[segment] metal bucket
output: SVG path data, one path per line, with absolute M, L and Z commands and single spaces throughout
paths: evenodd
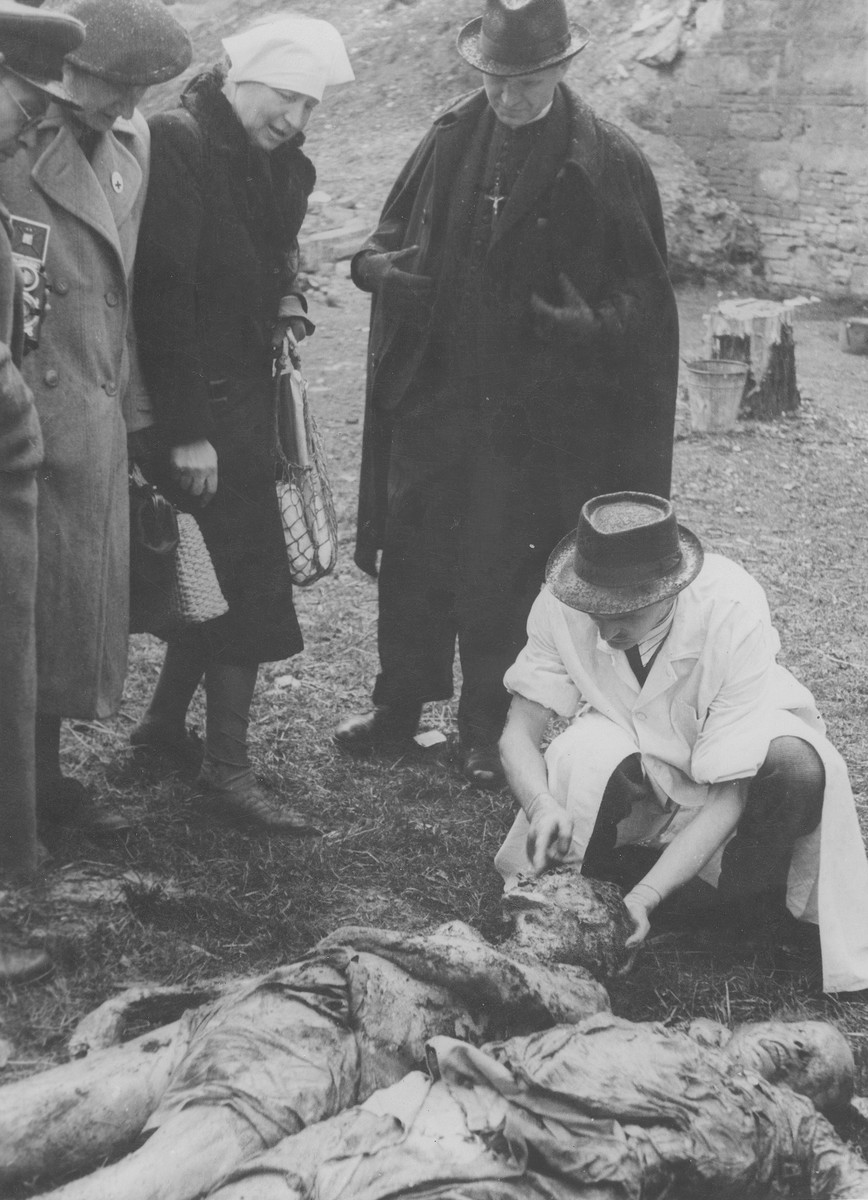
M 839 347 L 847 353 L 862 355 L 868 354 L 868 318 L 848 318 L 841 322 L 839 332 Z
M 734 428 L 747 379 L 748 363 L 723 359 L 706 359 L 687 363 L 687 387 L 692 429 L 703 432 L 716 432 Z

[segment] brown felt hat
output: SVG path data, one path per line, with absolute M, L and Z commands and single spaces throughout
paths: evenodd
M 488 74 L 500 76 L 512 76 L 530 73 L 563 62 L 580 52 L 591 38 L 588 29 L 568 20 L 564 0 L 487 0 L 483 15 L 472 20 L 460 31 L 457 41 L 458 53 L 473 67 Z
M 583 506 L 576 531 L 563 538 L 549 557 L 546 570 L 546 584 L 559 601 L 580 611 L 609 616 L 628 614 L 677 594 L 694 579 L 702 567 L 703 549 L 693 532 L 677 524 L 672 502 L 649 493 L 621 492 L 595 497 Z
M 67 61 L 78 69 L 111 82 L 133 87 L 147 87 L 173 78 L 181 73 L 192 61 L 192 45 L 186 30 L 169 11 L 163 0 L 66 0 L 62 11 L 76 17 L 84 24 L 86 32 L 83 44 L 67 56 Z
M 61 79 L 65 55 L 83 41 L 85 31 L 82 23 L 70 15 L 54 11 L 37 11 L 39 5 L 17 3 L 12 0 L 0 0 L 0 63 L 4 68 L 38 89 L 57 97 L 56 83 L 52 89 L 44 87 L 47 82 Z

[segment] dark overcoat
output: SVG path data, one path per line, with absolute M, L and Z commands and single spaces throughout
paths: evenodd
M 20 289 L 12 259 L 7 212 L 0 206 L 0 871 L 32 871 L 36 866 L 34 735 L 36 698 L 35 607 L 37 568 L 37 495 L 36 470 L 42 459 L 42 440 L 32 395 L 20 373 L 23 328 Z
M 135 320 L 142 372 L 166 447 L 209 439 L 218 454 L 218 490 L 210 505 L 194 509 L 231 611 L 206 627 L 216 657 L 241 664 L 282 658 L 299 651 L 302 643 L 292 603 L 291 583 L 275 486 L 271 335 L 279 312 L 286 312 L 298 269 L 297 236 L 315 180 L 315 170 L 300 148 L 301 137 L 269 154 L 253 146 L 221 89 L 221 76 L 211 71 L 191 81 L 179 107 L 152 117 L 151 185 L 144 214 L 136 264 Z M 295 296 L 295 311 L 302 313 L 303 298 Z
M 0 167 L 0 192 L 11 213 L 49 225 L 46 271 L 51 300 L 38 349 L 24 360 L 23 374 L 34 395 L 45 445 L 45 460 L 39 475 L 39 575 L 37 597 L 38 701 L 41 712 L 68 717 L 105 717 L 118 710 L 127 665 L 129 565 L 127 449 L 124 403 L 130 378 L 129 325 L 131 278 L 138 230 L 147 182 L 148 129 L 139 112 L 99 137 L 88 162 L 68 113 L 56 106 L 28 137 L 26 147 Z
M 534 440 L 559 448 L 562 465 L 557 483 L 566 525 L 575 521 L 583 501 L 598 493 L 626 488 L 669 494 L 678 366 L 678 325 L 675 301 L 667 271 L 665 235 L 657 186 L 644 156 L 624 132 L 599 118 L 561 83 L 568 130 L 567 151 L 560 161 L 551 160 L 563 151 L 540 137 L 495 227 L 485 264 L 485 288 L 496 289 L 508 309 L 526 313 L 527 336 L 518 343 L 490 305 L 479 312 L 478 342 L 484 371 L 480 391 L 523 408 Z M 489 107 L 483 90 L 451 107 L 424 137 L 392 188 L 377 228 L 362 250 L 387 251 L 418 245 L 417 259 L 406 268 L 438 279 L 449 274 L 446 229 L 450 190 L 456 185 L 473 132 Z M 393 319 L 374 298 L 372 305 L 356 561 L 363 570 L 375 574 L 377 552 L 383 543 L 392 419 L 409 390 L 424 387 L 430 332 Z M 529 297 L 535 292 L 553 303 L 561 303 L 559 273 L 564 272 L 599 317 L 601 333 L 592 347 L 556 344 L 535 336 Z M 435 312 L 456 298 L 437 294 Z

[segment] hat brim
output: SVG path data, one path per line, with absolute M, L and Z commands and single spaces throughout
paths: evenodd
M 60 58 L 81 44 L 85 35 L 84 25 L 71 15 L 59 11 L 38 9 L 10 0 L 0 0 L 0 51 L 2 51 L 4 37 L 37 39 L 48 43 Z
M 457 36 L 457 50 L 464 60 L 476 69 L 487 74 L 506 77 L 522 75 L 556 65 L 575 56 L 586 46 L 590 39 L 590 32 L 581 25 L 571 22 L 569 26 L 571 35 L 569 47 L 561 52 L 531 64 L 507 64 L 483 55 L 480 48 L 480 40 L 483 17 L 477 17 L 464 26 Z
M 23 80 L 32 87 L 48 96 L 50 100 L 63 104 L 75 110 L 80 110 L 81 106 L 66 90 L 62 82 L 53 80 L 44 80 L 10 68 L 7 63 L 3 63 L 2 67 L 17 77 Z
M 569 607 L 585 612 L 609 616 L 624 615 L 675 595 L 686 587 L 698 574 L 703 564 L 704 552 L 698 538 L 688 529 L 678 524 L 678 534 L 682 560 L 678 569 L 661 578 L 620 587 L 603 586 L 589 583 L 578 576 L 575 569 L 575 531 L 562 538 L 548 559 L 545 576 L 547 586 L 557 599 Z

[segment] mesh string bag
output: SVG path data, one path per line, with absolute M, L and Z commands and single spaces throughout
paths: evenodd
M 300 360 L 295 342 L 287 336 L 275 364 L 276 473 L 278 497 L 292 582 L 300 587 L 310 585 L 333 571 L 337 560 L 337 520 L 320 434 L 308 402 L 306 384 L 300 368 Z

